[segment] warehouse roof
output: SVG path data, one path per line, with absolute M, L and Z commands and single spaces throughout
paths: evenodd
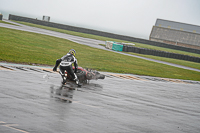
M 200 34 L 200 26 L 189 24 L 187 24 L 179 22 L 169 21 L 170 20 L 157 19 L 155 26 L 166 28 L 174 29 L 184 31 L 195 33 L 196 33 Z

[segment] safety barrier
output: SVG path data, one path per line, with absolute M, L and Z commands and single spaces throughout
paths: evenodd
M 123 45 L 115 43 L 113 43 L 112 50 L 118 51 L 122 51 L 123 49 Z
M 111 49 L 112 49 L 113 42 L 111 41 L 107 41 L 105 42 L 106 44 L 106 48 Z
M 155 50 L 143 48 L 140 48 L 128 45 L 123 45 L 123 51 L 126 52 L 132 52 L 142 54 L 151 55 L 163 57 L 178 59 L 183 60 L 189 61 L 196 62 L 200 63 L 200 58 L 198 57 L 191 56 L 187 55 L 178 54 L 176 53 L 172 53 L 164 51 Z
M 123 45 L 122 44 L 110 41 L 106 41 L 105 44 L 106 42 L 106 48 L 111 49 L 115 51 L 123 51 Z
M 105 44 L 106 44 L 106 48 L 111 49 L 117 51 L 132 52 L 142 54 L 157 56 L 169 58 L 171 58 L 183 60 L 189 61 L 196 62 L 200 63 L 200 58 L 198 57 L 191 56 L 187 55 L 178 54 L 176 53 L 172 53 L 164 51 L 155 50 L 151 49 L 141 48 L 129 45 L 127 45 L 123 44 L 110 41 L 106 41 Z

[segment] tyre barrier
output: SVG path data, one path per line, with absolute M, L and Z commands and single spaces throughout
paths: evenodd
M 130 46 L 127 47 L 127 52 L 131 52 L 134 51 L 134 48 Z
M 170 58 L 183 60 L 195 62 L 200 63 L 200 58 L 198 57 L 191 56 L 187 55 L 178 54 L 176 53 L 172 53 L 164 51 L 155 50 L 143 48 L 140 48 L 128 45 L 123 45 L 123 51 L 126 52 L 130 52 L 142 54 L 157 56 Z
M 172 53 L 164 51 L 155 50 L 143 48 L 140 48 L 128 45 L 123 44 L 123 45 L 118 44 L 115 42 L 106 41 L 106 48 L 107 48 L 117 51 L 131 52 L 136 53 L 150 55 L 163 57 L 170 58 L 178 59 L 183 60 L 189 61 L 196 62 L 200 63 L 200 59 L 199 57 L 195 57 L 187 55 L 178 54 L 176 53 Z M 112 47 L 114 46 L 118 48 L 116 48 Z M 120 51 L 119 49 L 120 46 Z M 109 47 L 108 45 L 109 43 Z

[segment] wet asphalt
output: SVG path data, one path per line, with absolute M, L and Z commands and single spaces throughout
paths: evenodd
M 92 80 L 87 84 L 83 84 L 82 88 L 78 88 L 71 83 L 65 86 L 61 86 L 61 78 L 59 74 L 51 71 L 52 68 L 31 66 L 16 64 L 0 63 L 0 133 L 136 133 L 140 132 L 145 133 L 200 133 L 200 82 L 192 81 L 174 82 L 177 80 L 156 80 L 156 78 L 150 77 L 145 77 L 134 75 L 117 75 L 117 74 L 101 72 L 107 76 L 104 80 Z

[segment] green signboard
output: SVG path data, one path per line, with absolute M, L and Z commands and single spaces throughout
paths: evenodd
M 122 51 L 123 49 L 123 45 L 119 44 L 113 43 L 112 48 L 112 50 L 118 51 Z

